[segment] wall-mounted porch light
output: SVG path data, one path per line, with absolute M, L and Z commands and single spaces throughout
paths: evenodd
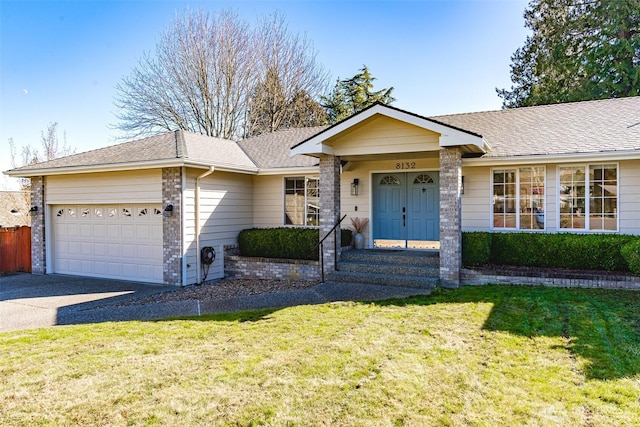
M 36 214 L 38 211 L 38 207 L 36 206 L 32 206 L 29 211 L 30 212 L 34 214 Z
M 170 204 L 165 207 L 163 212 L 163 216 L 168 217 L 172 216 L 173 212 L 173 205 Z
M 357 196 L 358 194 L 359 179 L 358 178 L 354 178 L 353 182 L 351 184 L 351 193 L 350 191 L 351 196 Z

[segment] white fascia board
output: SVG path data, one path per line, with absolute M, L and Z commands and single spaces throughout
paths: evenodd
M 322 154 L 333 155 L 334 153 L 333 148 L 325 144 L 324 143 L 325 138 L 323 138 L 319 141 L 316 141 L 314 137 L 312 140 L 307 141 L 303 144 L 291 149 L 290 152 L 290 157 L 294 157 L 295 155 L 302 154 L 313 156 L 316 156 Z
M 257 174 L 258 176 L 265 175 L 275 175 L 308 174 L 319 174 L 319 166 L 312 166 L 310 167 L 296 167 L 280 168 L 276 168 L 260 169 Z
M 233 172 L 252 173 L 257 173 L 257 168 L 253 168 L 235 167 L 227 165 L 217 166 L 204 162 L 192 161 L 181 159 L 167 159 L 159 160 L 111 164 L 91 165 L 51 168 L 37 168 L 25 170 L 10 170 L 2 172 L 6 175 L 13 177 L 23 177 L 40 176 L 63 175 L 86 173 L 94 173 L 123 171 L 172 167 L 189 167 L 201 169 L 209 169 L 211 166 L 216 166 L 217 170 L 224 170 Z
M 635 150 L 633 151 L 622 151 L 598 153 L 582 153 L 542 155 L 520 156 L 500 157 L 478 158 L 462 158 L 463 166 L 495 166 L 509 164 L 546 164 L 600 162 L 631 160 L 636 160 L 640 159 L 640 151 Z

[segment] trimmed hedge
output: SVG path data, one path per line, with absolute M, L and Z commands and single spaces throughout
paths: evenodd
M 636 274 L 640 274 L 640 239 L 630 242 L 624 245 L 621 249 L 621 253 L 623 257 L 628 264 L 630 271 Z
M 319 240 L 319 230 L 315 228 L 283 227 L 278 228 L 260 228 L 246 229 L 241 231 L 238 237 L 238 243 L 241 256 L 289 259 L 319 260 L 319 250 L 316 246 Z M 352 237 L 351 230 L 345 229 L 341 229 L 341 245 L 348 246 L 351 242 Z
M 318 260 L 318 249 L 313 247 L 318 243 L 319 235 L 319 230 L 311 228 L 281 227 L 277 228 L 258 229 L 258 228 L 242 230 L 239 235 L 238 240 L 239 248 L 241 256 L 254 257 Z
M 353 233 L 351 229 L 341 229 L 341 246 L 343 247 L 347 246 L 351 246 L 353 241 Z
M 487 264 L 490 262 L 491 250 L 491 243 L 492 237 L 491 233 L 480 232 L 462 233 L 462 261 L 465 266 L 477 266 Z
M 499 265 L 562 268 L 589 270 L 630 271 L 630 262 L 623 256 L 622 247 L 633 242 L 640 242 L 640 237 L 627 235 L 599 234 L 570 234 L 566 233 L 554 234 L 530 233 L 498 233 L 474 232 L 472 233 L 463 233 L 463 264 L 467 266 L 475 266 L 489 263 Z

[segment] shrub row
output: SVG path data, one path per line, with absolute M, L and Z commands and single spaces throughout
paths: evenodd
M 463 237 L 462 257 L 464 266 L 476 266 L 486 264 L 521 266 L 563 268 L 590 270 L 629 271 L 640 274 L 640 237 L 627 235 L 593 234 L 576 234 L 508 233 L 464 232 Z
M 318 260 L 319 254 L 319 250 L 316 246 L 319 240 L 319 230 L 315 228 L 281 227 L 277 228 L 257 228 L 242 230 L 239 235 L 238 240 L 239 249 L 242 256 L 255 257 L 290 259 Z M 348 246 L 352 239 L 351 230 L 343 229 L 341 232 L 341 242 L 343 246 Z

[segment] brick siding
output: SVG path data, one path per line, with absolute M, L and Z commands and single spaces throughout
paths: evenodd
M 172 285 L 182 285 L 182 243 L 181 210 L 182 201 L 181 194 L 181 168 L 176 167 L 162 169 L 162 209 L 169 205 L 173 205 L 172 216 L 163 216 L 163 280 L 165 284 Z
M 340 160 L 337 156 L 324 155 L 320 155 L 319 159 L 320 179 L 320 240 L 326 235 L 340 219 Z M 325 274 L 335 271 L 335 265 L 340 259 L 340 248 L 336 246 L 336 233 L 332 232 L 323 243 L 322 253 Z M 338 228 L 338 237 L 340 232 Z
M 39 274 L 46 274 L 46 268 L 45 214 L 44 195 L 44 177 L 31 177 L 31 206 L 37 206 L 38 212 L 31 212 L 31 245 L 32 273 Z
M 440 149 L 440 279 L 442 287 L 458 287 L 460 283 L 461 253 L 461 244 L 462 240 L 461 229 L 461 191 L 462 181 L 461 174 L 462 166 L 461 149 L 457 147 Z

